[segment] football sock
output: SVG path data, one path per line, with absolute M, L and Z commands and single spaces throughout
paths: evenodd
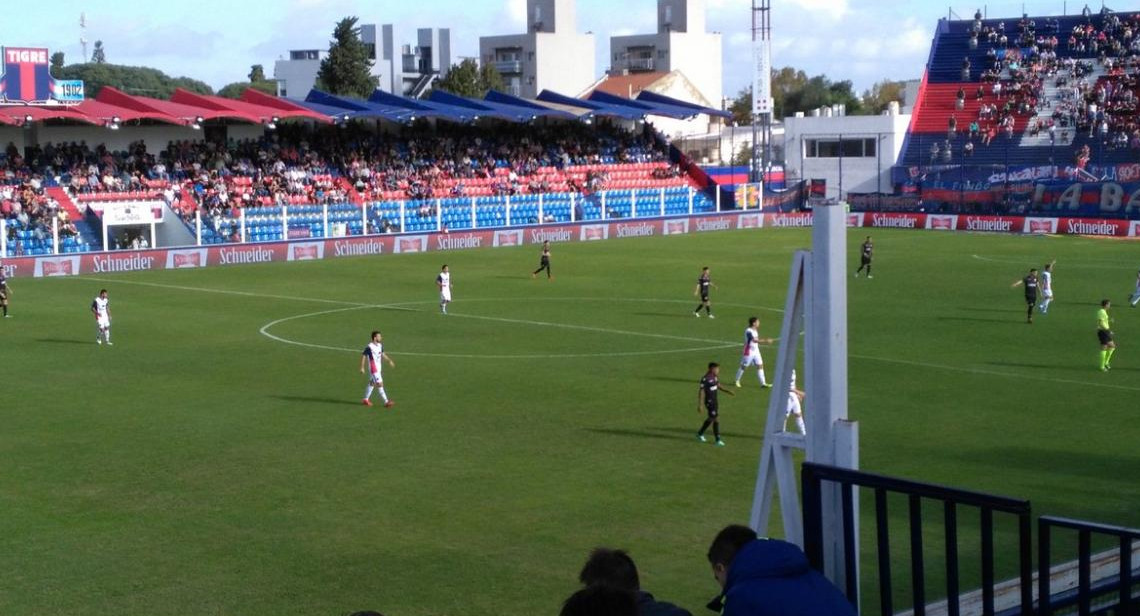
M 767 385 L 766 377 L 762 366 L 758 371 L 758 378 L 760 383 L 762 387 L 766 387 Z
M 1116 348 L 1110 348 L 1106 350 L 1105 366 L 1110 365 Z
M 703 304 L 698 304 L 698 305 L 694 311 L 695 314 L 699 314 L 699 313 L 703 306 Z
M 734 381 L 739 382 L 742 377 L 743 376 L 745 371 L 744 368 L 738 368 Z
M 698 432 L 698 436 L 702 436 L 708 428 L 712 422 L 710 419 L 706 419 L 703 423 L 699 431 Z
M 717 441 L 720 441 L 719 421 L 714 421 L 712 424 L 713 428 L 714 436 Z
M 378 392 L 382 401 L 386 404 L 390 401 L 386 393 L 385 388 L 382 386 L 378 388 Z
M 366 392 L 364 398 L 366 400 L 370 400 L 371 397 L 374 391 L 374 387 L 370 385 L 366 388 Z
M 1102 350 L 1100 353 L 1100 364 L 1099 366 L 1102 370 L 1106 366 L 1108 361 L 1109 351 L 1107 350 Z
M 3 305 L 3 315 L 6 316 L 8 315 L 8 307 L 5 303 L 5 305 Z
M 705 306 L 706 314 L 711 316 L 711 304 Z

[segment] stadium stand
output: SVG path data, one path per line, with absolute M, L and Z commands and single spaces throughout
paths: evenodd
M 1138 73 L 1140 69 L 1140 13 L 1116 13 L 1106 10 L 1074 16 L 1030 17 L 1007 21 L 985 19 L 940 21 L 900 166 L 920 167 L 951 163 L 993 167 L 1072 166 L 1084 170 L 1087 166 L 1134 162 L 1140 149 L 1140 126 L 1137 113 Z

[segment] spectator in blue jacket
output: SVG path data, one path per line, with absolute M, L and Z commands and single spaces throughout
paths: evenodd
M 625 551 L 606 548 L 598 548 L 593 551 L 580 573 L 579 578 L 585 586 L 605 585 L 631 592 L 636 596 L 639 616 L 692 616 L 690 612 L 673 604 L 656 600 L 651 594 L 641 590 L 638 571 L 634 561 Z
M 855 616 L 856 612 L 841 592 L 822 575 L 810 567 L 805 555 L 799 547 L 785 541 L 757 538 L 756 532 L 746 526 L 732 525 L 721 530 L 710 546 L 708 556 L 715 577 L 722 588 L 723 616 Z

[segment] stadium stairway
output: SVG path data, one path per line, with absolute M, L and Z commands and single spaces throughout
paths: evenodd
M 70 220 L 74 223 L 79 234 L 79 246 L 85 245 L 97 250 L 101 247 L 101 234 L 95 232 L 87 221 L 86 213 L 81 211 L 78 205 L 71 197 L 64 188 L 57 186 L 48 186 L 46 190 L 47 195 L 59 203 L 61 208 L 67 213 Z

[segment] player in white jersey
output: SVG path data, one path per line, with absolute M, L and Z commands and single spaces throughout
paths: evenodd
M 444 264 L 436 279 L 436 283 L 439 290 L 440 298 L 441 314 L 447 314 L 447 306 L 452 300 L 450 274 L 448 265 Z
M 1140 301 L 1140 272 L 1138 272 L 1137 277 L 1135 289 L 1129 300 L 1130 307 L 1135 308 Z
M 1042 314 L 1047 314 L 1050 303 L 1053 301 L 1052 270 L 1055 260 L 1045 265 L 1041 277 L 1041 284 L 1042 300 L 1038 307 Z
M 762 388 L 772 387 L 766 380 L 763 363 L 759 348 L 760 343 L 769 344 L 774 341 L 769 338 L 762 339 L 758 335 L 759 317 L 750 317 L 744 336 L 744 344 L 741 361 L 735 377 L 735 387 L 741 387 L 741 380 L 747 368 L 753 365 L 757 366 L 759 380 Z
M 377 389 L 386 409 L 394 406 L 394 402 L 389 399 L 385 390 L 382 377 L 382 362 L 387 361 L 390 366 L 394 368 L 395 362 L 383 351 L 382 337 L 380 331 L 371 331 L 371 341 L 363 351 L 360 363 L 360 373 L 369 375 L 369 382 L 362 404 L 366 406 L 372 406 L 370 398 Z
M 91 311 L 96 319 L 97 329 L 97 344 L 102 344 L 113 345 L 110 338 L 111 316 L 109 309 L 109 304 L 108 293 L 106 289 L 102 289 L 93 301 L 91 305 Z
M 797 388 L 796 383 L 796 373 L 793 368 L 791 375 L 791 381 L 789 385 L 788 402 L 785 417 L 785 431 L 787 418 L 794 415 L 797 427 L 801 434 L 806 435 L 806 429 L 803 417 L 802 402 L 806 396 L 805 392 Z

